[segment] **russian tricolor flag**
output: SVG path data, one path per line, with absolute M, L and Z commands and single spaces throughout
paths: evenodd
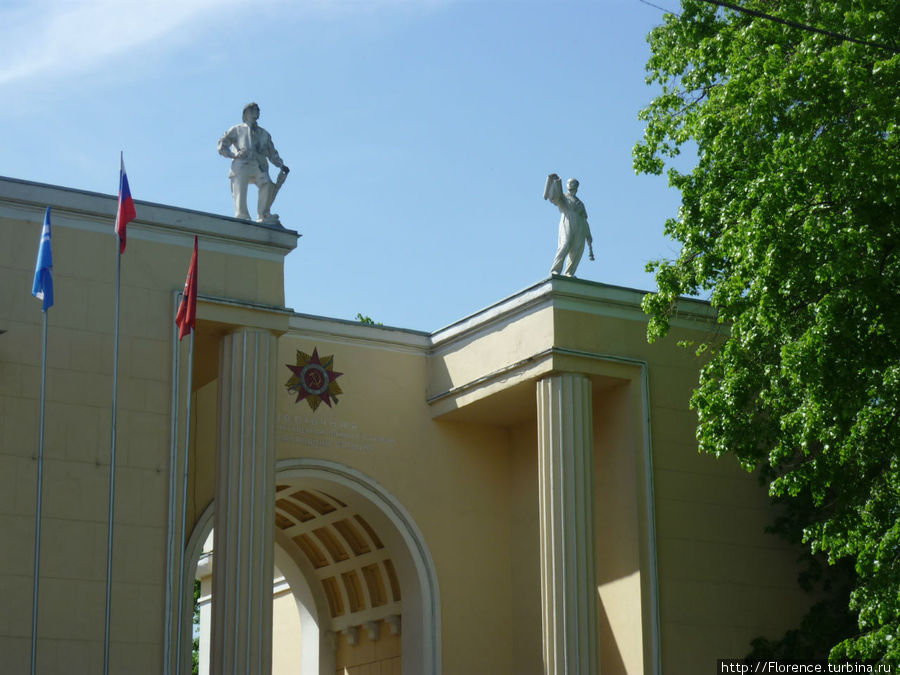
M 124 253 L 126 245 L 126 225 L 136 217 L 136 213 L 133 199 L 130 190 L 124 164 L 123 153 L 120 153 L 120 177 L 118 197 L 118 206 L 115 227 L 115 232 L 119 238 L 120 246 L 120 254 Z

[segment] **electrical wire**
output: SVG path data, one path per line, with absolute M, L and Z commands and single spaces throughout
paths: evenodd
M 646 0 L 639 0 L 639 2 L 659 10 L 665 13 L 674 15 L 677 17 L 682 16 L 676 12 L 655 4 Z
M 747 8 L 722 0 L 700 0 L 706 3 L 730 9 L 759 18 L 776 22 L 794 28 L 825 35 L 846 41 L 866 46 L 879 48 L 894 53 L 900 53 L 900 49 L 886 44 L 854 38 L 846 35 L 781 18 L 755 10 Z

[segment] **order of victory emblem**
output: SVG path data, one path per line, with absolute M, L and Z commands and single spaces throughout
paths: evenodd
M 293 374 L 286 383 L 286 387 L 289 392 L 298 394 L 295 403 L 303 399 L 307 401 L 312 411 L 316 410 L 322 401 L 331 408 L 331 402 L 338 403 L 337 394 L 344 394 L 335 380 L 343 374 L 333 370 L 333 354 L 320 359 L 315 347 L 311 356 L 299 350 L 296 354 L 297 360 L 296 365 L 285 364 Z

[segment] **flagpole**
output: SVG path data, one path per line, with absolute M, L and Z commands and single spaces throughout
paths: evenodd
M 178 604 L 175 670 L 176 675 L 180 675 L 182 666 L 182 643 L 184 628 L 184 615 L 187 609 L 185 601 L 186 589 L 185 579 L 186 573 L 184 555 L 186 535 L 186 519 L 189 469 L 193 365 L 197 291 L 198 247 L 198 238 L 195 234 L 192 255 L 184 288 L 174 322 L 178 328 L 178 341 L 190 332 L 190 341 L 187 377 L 185 430 L 183 461 L 182 495 L 180 512 L 179 567 L 176 599 Z M 173 475 L 175 469 L 173 460 Z
M 176 675 L 180 675 L 182 663 L 181 656 L 184 625 L 183 627 L 185 587 L 185 563 L 184 556 L 186 533 L 187 494 L 189 478 L 189 466 L 190 444 L 192 384 L 195 331 L 192 330 L 190 336 L 189 355 L 187 373 L 187 395 L 185 421 L 185 434 L 182 491 L 181 511 L 180 544 L 181 560 L 178 587 L 178 601 L 180 609 L 178 613 L 177 630 Z
M 180 398 L 179 394 L 180 366 L 178 327 L 177 320 L 173 325 L 173 339 L 172 380 L 173 384 L 172 397 L 172 426 L 170 438 L 169 503 L 166 580 L 166 601 L 165 605 L 166 627 L 164 639 L 164 668 L 163 675 L 171 675 L 178 672 L 178 667 L 172 665 L 172 655 L 173 585 L 177 586 L 174 581 L 175 565 L 179 558 L 176 554 L 176 523 L 177 495 L 178 437 L 177 430 L 178 426 Z M 181 294 L 177 293 L 174 295 L 177 315 L 177 307 L 180 303 Z
M 39 443 L 37 463 L 36 512 L 36 519 L 34 553 L 33 609 L 31 648 L 31 659 L 30 674 L 34 675 L 36 668 L 36 658 L 38 611 L 39 583 L 42 498 L 43 449 L 44 441 L 45 395 L 47 351 L 47 313 L 46 308 L 43 312 L 43 327 L 41 377 L 41 393 Z
M 106 586 L 105 624 L 104 641 L 104 675 L 109 675 L 110 616 L 111 604 L 111 583 L 113 544 L 115 491 L 117 397 L 117 388 L 119 337 L 120 292 L 121 264 L 121 249 L 117 238 L 117 262 L 115 316 L 113 384 L 111 422 L 111 441 L 109 487 L 109 497 Z

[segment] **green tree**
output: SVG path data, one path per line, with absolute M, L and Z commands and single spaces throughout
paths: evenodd
M 377 322 L 369 316 L 361 313 L 357 313 L 355 320 L 360 323 L 368 325 L 377 325 L 379 326 L 384 325 L 380 322 Z
M 780 21 L 696 0 L 683 0 L 681 16 L 669 14 L 649 36 L 648 83 L 656 83 L 662 91 L 641 114 L 647 129 L 634 151 L 635 170 L 656 175 L 668 170 L 670 184 L 682 192 L 682 207 L 664 230 L 682 245 L 678 259 L 652 262 L 659 291 L 644 298 L 651 340 L 665 335 L 680 295 L 708 296 L 723 326 L 722 334 L 698 346 L 709 354 L 691 403 L 697 411 L 699 448 L 714 455 L 733 454 L 747 470 L 760 470 L 773 498 L 792 505 L 784 531 L 794 532 L 812 554 L 826 558 L 830 572 L 846 565 L 850 582 L 845 591 L 855 622 L 831 637 L 831 657 L 872 658 L 900 664 L 900 307 L 900 259 L 898 255 L 900 191 L 900 60 L 895 43 L 900 33 L 900 3 L 893 0 L 743 0 L 741 8 L 777 16 Z M 697 151 L 695 167 L 678 170 L 673 159 L 683 147 Z

